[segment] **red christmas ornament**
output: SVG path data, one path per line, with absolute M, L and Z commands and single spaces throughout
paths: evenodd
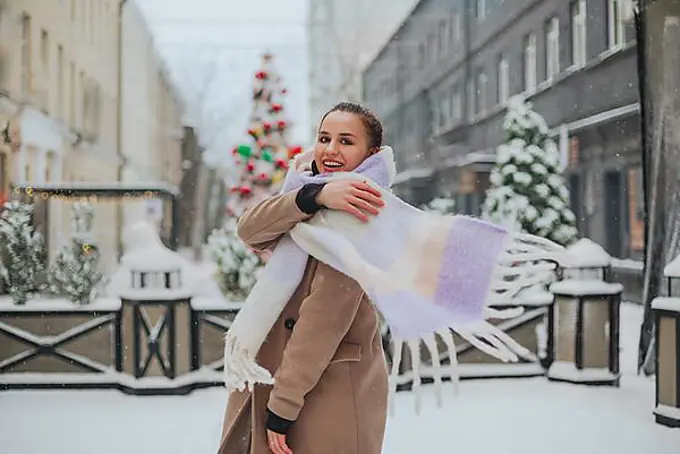
M 279 130 L 283 130 L 286 126 L 287 125 L 285 121 L 283 120 L 279 120 L 277 123 L 278 128 Z
M 267 77 L 267 72 L 263 71 L 258 71 L 255 76 L 257 80 L 265 80 Z
M 281 111 L 283 108 L 284 107 L 280 104 L 273 104 L 271 107 L 271 111 L 276 113 Z
M 263 172 L 264 173 L 260 173 L 259 178 L 261 180 L 267 180 L 269 178 L 267 174 Z
M 256 141 L 257 139 L 257 134 L 255 130 L 251 128 L 252 129 L 248 129 L 248 134 L 252 136 Z
M 296 147 L 292 147 L 289 151 L 289 157 L 291 157 L 291 158 L 296 155 L 301 153 L 302 151 L 302 147 L 300 146 L 294 146 Z
M 282 88 L 284 89 L 281 89 L 281 94 L 285 94 L 287 93 L 287 89 L 286 88 Z
M 237 147 L 234 147 L 232 150 L 232 154 L 235 155 L 239 152 L 238 151 Z
M 255 164 L 252 162 L 248 162 L 246 169 L 249 171 L 247 172 L 252 172 L 255 168 Z
M 271 123 L 267 122 L 264 122 L 263 125 L 264 130 L 267 131 L 271 129 Z
M 251 188 L 247 186 L 241 186 L 239 190 L 241 195 L 247 196 L 245 195 L 250 195 L 252 192 Z
M 275 161 L 275 163 L 276 167 L 280 169 L 286 169 L 287 167 L 287 161 L 281 158 L 280 158 Z

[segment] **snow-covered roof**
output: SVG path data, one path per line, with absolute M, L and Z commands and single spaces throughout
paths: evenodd
M 609 283 L 594 279 L 586 280 L 568 279 L 554 283 L 550 287 L 550 291 L 556 294 L 579 297 L 577 296 L 589 296 L 614 295 L 623 291 L 623 286 L 618 283 Z
M 670 278 L 680 278 L 680 255 L 668 263 L 664 269 L 664 276 Z
M 652 302 L 652 308 L 654 309 L 670 311 L 675 312 L 680 312 L 680 298 L 670 297 L 656 297 Z
M 567 248 L 568 262 L 564 266 L 571 268 L 587 268 L 608 267 L 611 263 L 611 256 L 605 251 L 603 247 L 589 239 L 583 238 L 578 241 Z

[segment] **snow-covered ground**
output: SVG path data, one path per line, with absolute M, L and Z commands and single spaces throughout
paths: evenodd
M 542 378 L 468 381 L 462 382 L 460 397 L 454 398 L 450 392 L 443 409 L 436 408 L 431 390 L 424 389 L 424 409 L 419 417 L 413 413 L 413 396 L 408 393 L 399 393 L 395 416 L 389 419 L 384 450 L 386 454 L 440 453 L 489 454 L 676 454 L 680 452 L 680 429 L 673 430 L 655 424 L 652 412 L 654 405 L 654 386 L 652 380 L 635 376 L 634 359 L 641 308 L 628 304 L 623 306 L 622 329 L 622 366 L 625 374 L 619 389 L 589 387 L 552 383 Z M 0 393 L 0 453 L 6 454 L 215 454 L 221 428 L 221 420 L 226 397 L 222 389 L 201 390 L 184 397 L 131 397 L 116 391 L 21 391 Z

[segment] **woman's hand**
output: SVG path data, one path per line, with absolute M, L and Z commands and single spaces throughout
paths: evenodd
M 357 217 L 361 222 L 368 222 L 369 218 L 364 211 L 372 215 L 377 215 L 385 203 L 381 196 L 380 191 L 366 183 L 354 180 L 336 180 L 326 184 L 319 193 L 316 198 L 317 203 L 331 209 L 340 210 L 345 211 Z
M 272 453 L 277 454 L 293 454 L 293 451 L 287 446 L 286 439 L 286 435 L 277 433 L 267 429 L 267 436 L 270 449 Z

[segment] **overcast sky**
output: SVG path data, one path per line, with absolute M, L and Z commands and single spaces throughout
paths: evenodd
M 215 60 L 220 63 L 219 82 L 211 98 L 212 108 L 220 118 L 224 118 L 225 128 L 221 135 L 222 143 L 247 141 L 246 131 L 251 105 L 252 88 L 254 73 L 259 65 L 262 52 L 268 49 L 276 55 L 276 66 L 283 78 L 288 90 L 286 105 L 291 121 L 295 123 L 290 136 L 291 140 L 305 145 L 308 138 L 308 75 L 305 22 L 307 16 L 305 0 L 136 0 L 143 10 L 155 36 L 159 49 L 175 76 L 184 84 L 191 80 L 200 81 L 200 68 L 207 67 L 206 61 Z M 198 68 L 189 62 L 200 62 Z

